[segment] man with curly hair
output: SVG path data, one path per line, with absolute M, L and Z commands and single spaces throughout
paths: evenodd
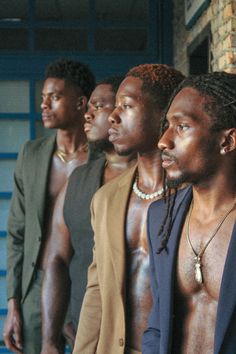
M 63 187 L 68 177 L 76 166 L 86 163 L 89 158 L 88 146 L 83 127 L 87 102 L 95 84 L 95 77 L 87 66 L 79 62 L 62 59 L 51 64 L 46 68 L 45 79 L 42 91 L 42 120 L 45 128 L 58 130 L 52 136 L 27 142 L 19 154 L 14 176 L 14 189 L 9 216 L 8 225 L 7 283 L 8 313 L 4 330 L 4 340 L 7 348 L 16 353 L 35 354 L 40 353 L 41 339 L 41 323 L 40 296 L 43 273 L 47 263 L 49 238 L 51 226 L 51 216 L 53 212 L 55 201 L 60 191 Z
M 116 93 L 124 76 L 112 76 L 104 79 L 97 84 L 89 99 L 87 112 L 85 114 L 85 123 L 84 128 L 89 143 L 105 153 L 101 157 L 75 169 L 58 196 L 52 217 L 52 224 L 50 242 L 50 249 L 47 266 L 45 271 L 42 289 L 42 331 L 43 341 L 41 354 L 63 353 L 63 336 L 65 336 L 69 345 L 73 348 L 82 302 L 86 288 L 88 267 L 92 260 L 93 234 L 91 223 L 90 206 L 93 195 L 101 186 L 122 173 L 129 167 L 134 164 L 136 155 L 120 156 L 114 150 L 113 144 L 109 140 L 108 131 L 110 127 L 108 116 L 114 109 Z
M 123 156 L 133 153 L 138 153 L 137 164 L 116 179 L 103 186 L 94 196 L 91 207 L 95 246 L 93 256 L 93 262 L 89 268 L 87 288 L 82 307 L 76 339 L 74 354 L 102 354 L 106 353 L 119 354 L 136 354 L 141 352 L 141 339 L 143 331 L 147 323 L 147 317 L 152 304 L 152 300 L 149 279 L 149 259 L 145 226 L 147 209 L 151 202 L 163 196 L 163 174 L 160 153 L 157 149 L 157 137 L 162 114 L 173 91 L 184 78 L 180 72 L 166 65 L 158 64 L 142 64 L 130 70 L 121 84 L 116 95 L 116 107 L 109 118 L 111 124 L 109 140 L 114 144 L 116 152 Z

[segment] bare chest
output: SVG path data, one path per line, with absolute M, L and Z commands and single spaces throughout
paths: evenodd
M 134 250 L 140 248 L 147 251 L 147 236 L 146 223 L 148 207 L 150 206 L 151 202 L 142 200 L 138 198 L 132 193 L 130 199 L 127 212 L 126 223 L 126 238 L 127 246 L 130 250 Z
M 48 186 L 48 193 L 50 197 L 50 199 L 55 200 L 55 199 L 63 187 L 66 182 L 68 178 L 75 168 L 86 163 L 87 159 L 87 156 L 82 156 L 78 155 L 78 157 L 73 159 L 73 160 L 66 162 L 61 161 L 57 156 L 53 156 L 48 181 L 49 181 Z
M 235 215 L 232 213 L 216 233 L 215 232 L 216 228 L 214 224 L 208 225 L 193 224 L 190 230 L 187 227 L 187 222 L 185 222 L 181 237 L 178 251 L 176 272 L 178 288 L 183 295 L 190 295 L 201 290 L 204 287 L 207 292 L 213 299 L 218 300 L 225 262 L 235 220 Z
M 141 350 L 141 342 L 142 334 L 147 325 L 147 319 L 151 308 L 152 302 L 149 277 L 149 259 L 146 228 L 146 220 L 147 212 L 150 202 L 139 199 L 135 196 L 131 195 L 126 220 L 126 243 L 127 247 L 126 254 L 126 280 L 127 284 L 126 299 L 126 319 L 127 335 L 126 340 L 129 346 L 137 350 Z

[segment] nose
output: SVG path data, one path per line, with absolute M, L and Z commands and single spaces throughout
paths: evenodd
M 109 123 L 112 124 L 119 124 L 121 121 L 120 117 L 118 113 L 118 108 L 115 108 L 111 113 L 108 118 Z
M 94 118 L 94 116 L 91 110 L 92 109 L 88 109 L 86 113 L 84 115 L 86 121 L 89 122 L 93 120 Z
M 42 100 L 41 104 L 41 108 L 42 110 L 46 108 L 49 108 L 51 103 L 50 104 L 51 101 L 49 97 L 43 97 Z
M 160 139 L 158 143 L 158 149 L 164 151 L 162 150 L 169 149 L 173 149 L 174 145 L 173 137 L 170 128 L 168 128 L 163 134 Z

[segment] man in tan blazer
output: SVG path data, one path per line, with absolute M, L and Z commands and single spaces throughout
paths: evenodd
M 100 189 L 93 198 L 91 209 L 95 244 L 93 254 L 93 262 L 89 268 L 87 289 L 83 303 L 73 354 L 132 354 L 141 352 L 141 339 L 152 303 L 148 272 L 149 268 L 149 259 L 147 247 L 146 226 L 146 215 L 148 207 L 152 201 L 162 197 L 164 193 L 160 153 L 157 149 L 157 139 L 161 116 L 173 91 L 182 80 L 183 76 L 180 72 L 165 65 L 153 64 L 144 64 L 130 70 L 121 84 L 116 96 L 116 107 L 109 118 L 111 125 L 109 132 L 111 141 L 120 155 L 125 155 L 136 152 L 138 156 L 137 166 L 132 168 Z
M 88 158 L 87 143 L 86 136 L 83 129 L 84 117 L 88 99 L 94 87 L 95 81 L 93 74 L 87 66 L 81 63 L 68 60 L 60 60 L 49 65 L 46 71 L 46 78 L 42 92 L 42 118 L 45 129 L 57 129 L 57 134 L 50 137 L 38 139 L 26 143 L 19 155 L 14 176 L 14 191 L 9 215 L 8 226 L 7 283 L 8 313 L 4 330 L 4 340 L 8 349 L 15 353 L 20 353 L 23 347 L 24 354 L 38 354 L 41 350 L 41 324 L 40 295 L 43 272 L 46 266 L 48 253 L 48 244 L 51 224 L 50 220 L 56 198 L 71 172 L 77 166 L 86 162 Z

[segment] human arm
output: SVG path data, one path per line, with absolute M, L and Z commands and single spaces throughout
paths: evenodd
M 16 353 L 22 353 L 22 322 L 20 312 L 20 305 L 18 300 L 14 298 L 12 298 L 8 300 L 8 312 L 6 320 L 4 326 L 4 330 L 3 334 L 4 340 L 6 346 L 11 352 Z
M 4 341 L 7 348 L 13 352 L 19 353 L 22 346 L 22 324 L 20 303 L 21 299 L 22 277 L 23 258 L 24 250 L 25 217 L 25 203 L 23 170 L 25 151 L 25 146 L 20 153 L 16 163 L 16 166 L 14 174 L 14 187 L 8 219 L 7 252 L 7 286 L 8 312 L 4 327 Z
M 42 289 L 42 349 L 41 354 L 54 354 L 62 353 L 62 333 L 70 296 L 70 288 L 69 265 L 73 253 L 69 230 L 65 222 L 63 214 L 63 208 L 67 185 L 67 183 L 58 196 L 52 215 L 52 223 L 49 244 L 49 252 L 47 265 L 45 271 Z
M 102 310 L 101 298 L 100 291 L 98 274 L 97 263 L 96 240 L 95 236 L 95 245 L 93 249 L 93 259 L 92 263 L 89 267 L 88 272 L 88 279 L 86 291 L 83 302 L 78 326 L 73 354 L 92 354 L 96 353 L 97 344 L 98 342 L 101 322 Z M 95 219 L 94 204 L 92 200 L 91 210 L 92 220 L 92 226 L 95 234 L 96 231 L 95 224 Z

